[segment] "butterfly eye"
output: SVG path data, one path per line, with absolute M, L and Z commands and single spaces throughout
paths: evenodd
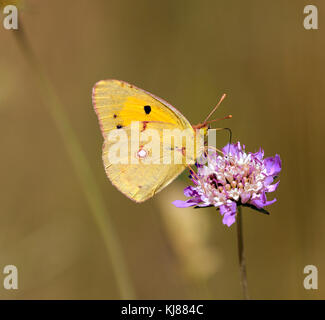
M 116 127 L 117 129 L 121 129 L 122 127 L 122 125 L 117 125 Z
M 144 106 L 144 110 L 146 114 L 149 114 L 151 111 L 151 107 L 149 105 L 145 105 L 147 106 Z

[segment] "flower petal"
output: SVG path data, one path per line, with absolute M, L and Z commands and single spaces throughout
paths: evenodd
M 264 202 L 262 200 L 258 199 L 252 199 L 254 200 L 250 200 L 249 203 L 253 205 L 259 209 L 260 209 L 264 207 Z
M 223 216 L 227 211 L 227 207 L 225 205 L 221 205 L 219 208 L 221 216 L 222 215 Z
M 269 176 L 265 178 L 264 181 L 264 186 L 268 186 L 269 185 L 274 181 L 274 177 L 273 176 Z
M 184 208 L 193 206 L 197 205 L 197 203 L 192 201 L 190 200 L 192 199 L 185 201 L 180 200 L 176 200 L 172 202 L 172 204 L 179 208 Z
M 264 201 L 260 199 L 254 199 L 249 201 L 249 203 L 253 205 L 259 209 L 261 209 L 265 206 L 267 206 L 273 204 L 275 201 L 276 203 L 276 198 L 272 199 L 274 200 L 268 201 Z
M 280 181 L 278 181 L 278 182 L 272 185 L 267 186 L 265 189 L 266 192 L 274 192 L 277 188 L 279 184 Z
M 224 217 L 222 222 L 229 227 L 236 221 L 236 214 L 226 214 Z
M 260 150 L 258 152 L 254 153 L 252 153 L 253 156 L 259 160 L 262 161 L 264 156 L 264 151 L 261 147 Z
M 232 202 L 225 205 L 220 206 L 220 213 L 223 217 L 223 221 L 222 222 L 229 227 L 235 222 L 236 218 L 236 211 L 237 207 L 236 202 Z
M 196 205 L 199 207 L 208 207 L 212 205 L 209 203 L 201 203 Z
M 238 145 L 232 144 L 227 144 L 222 150 L 222 151 L 225 155 L 229 154 L 235 157 L 237 157 L 239 153 L 239 150 Z M 240 143 L 239 146 L 240 148 Z
M 189 186 L 185 188 L 184 191 L 184 195 L 188 197 L 192 197 L 197 195 L 198 194 L 196 190 L 191 186 Z
M 241 202 L 244 204 L 250 199 L 251 195 L 249 192 L 242 192 L 240 196 L 241 198 Z
M 267 170 L 267 174 L 270 175 L 274 176 L 279 174 L 281 170 L 282 163 L 279 155 L 277 153 L 274 158 L 272 157 L 271 157 L 264 159 L 264 164 Z

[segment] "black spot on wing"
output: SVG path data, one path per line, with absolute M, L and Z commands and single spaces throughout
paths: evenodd
M 149 105 L 145 105 L 147 106 L 144 106 L 144 110 L 146 114 L 150 114 L 151 110 L 151 107 Z
M 122 127 L 122 125 L 117 125 L 116 127 L 117 129 L 121 129 Z

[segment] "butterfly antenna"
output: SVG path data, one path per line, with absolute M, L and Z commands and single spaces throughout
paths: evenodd
M 233 118 L 232 117 L 232 115 L 229 115 L 222 118 L 219 118 L 208 121 L 205 121 L 204 124 L 208 124 L 219 121 L 229 119 Z
M 223 100 L 225 99 L 226 95 L 227 94 L 223 94 L 218 103 L 217 104 L 209 114 L 204 121 L 204 123 L 207 123 L 207 121 L 211 116 L 217 109 Z

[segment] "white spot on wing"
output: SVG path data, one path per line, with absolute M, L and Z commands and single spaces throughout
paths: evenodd
M 143 149 L 140 149 L 137 154 L 138 157 L 141 158 L 145 158 L 147 155 L 147 151 Z

